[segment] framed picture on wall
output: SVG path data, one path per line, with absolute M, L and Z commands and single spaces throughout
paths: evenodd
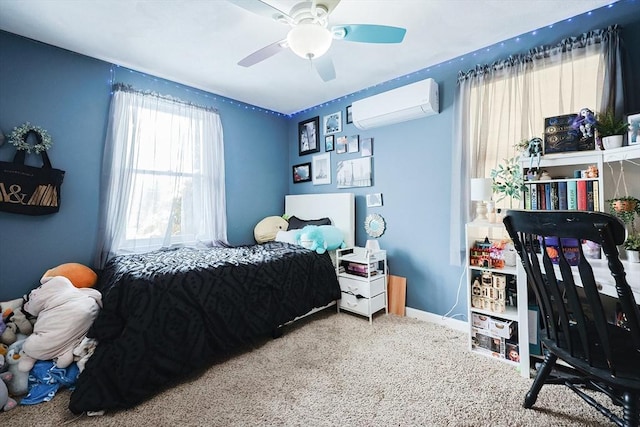
M 359 150 L 359 135 L 353 135 L 348 137 L 348 152 L 351 153 L 357 153 Z
M 293 183 L 298 183 L 311 181 L 312 177 L 311 176 L 311 162 L 295 165 L 292 168 Z
M 319 155 L 314 155 L 312 159 L 313 185 L 323 185 L 331 183 L 331 170 L 330 153 L 327 153 Z
M 347 152 L 347 148 L 348 138 L 345 136 L 341 136 L 337 138 L 336 143 L 336 150 L 337 154 L 342 154 Z
M 363 157 L 372 156 L 373 154 L 372 147 L 373 139 L 371 138 L 366 138 L 361 140 L 361 156 Z
M 338 133 L 342 131 L 342 118 L 341 111 L 337 111 L 339 112 L 332 113 L 324 117 L 323 124 L 324 122 L 324 134 L 326 135 Z
M 352 106 L 350 105 L 346 107 L 346 122 L 347 124 L 351 124 L 352 122 Z
M 299 144 L 299 156 L 320 151 L 319 140 L 319 116 L 300 122 L 298 126 Z
M 367 207 L 379 207 L 383 206 L 382 195 L 382 193 L 374 193 L 370 194 L 367 194 L 366 197 Z
M 325 137 L 325 151 L 327 152 L 334 151 L 335 137 L 334 135 L 328 135 L 326 136 Z

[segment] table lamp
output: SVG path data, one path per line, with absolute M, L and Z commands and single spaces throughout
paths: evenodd
M 471 200 L 476 202 L 476 217 L 473 222 L 488 221 L 486 201 L 490 201 L 492 197 L 492 178 L 472 178 L 470 188 Z

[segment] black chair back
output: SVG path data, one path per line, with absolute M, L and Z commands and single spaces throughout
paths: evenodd
M 533 384 L 525 398 L 524 408 L 532 407 L 543 384 L 564 384 L 617 425 L 637 427 L 640 421 L 640 314 L 616 247 L 625 241 L 625 225 L 614 216 L 599 212 L 573 211 L 532 211 L 510 210 L 505 217 L 504 223 L 518 253 L 527 276 L 528 285 L 535 295 L 542 318 L 541 342 L 545 350 L 544 362 L 540 366 Z M 617 298 L 607 297 L 600 293 L 593 269 L 600 268 L 598 277 L 602 277 L 602 269 L 607 269 L 615 282 Z M 623 412 L 622 418 L 584 390 L 604 392 Z M 582 243 L 587 241 L 600 245 L 605 258 L 597 262 L 585 255 Z M 569 373 L 558 374 L 557 359 L 564 361 L 569 367 Z

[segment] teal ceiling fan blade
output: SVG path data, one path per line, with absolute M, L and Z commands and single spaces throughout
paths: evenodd
M 332 27 L 332 33 L 336 34 L 336 38 L 352 42 L 375 43 L 398 43 L 402 42 L 406 33 L 406 29 L 398 27 L 370 24 L 346 24 Z

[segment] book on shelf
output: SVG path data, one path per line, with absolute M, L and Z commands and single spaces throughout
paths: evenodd
M 578 180 L 577 183 L 577 208 L 582 211 L 587 210 L 587 182 L 584 180 Z
M 599 182 L 597 181 L 593 181 L 593 205 L 594 203 L 593 210 L 595 211 L 599 211 L 600 209 L 599 194 Z
M 593 185 L 594 181 L 586 181 L 586 209 L 590 211 L 594 211 L 594 198 Z
M 546 210 L 546 198 L 544 188 L 544 184 L 539 184 L 537 185 L 538 199 L 538 209 L 541 210 Z
M 531 199 L 531 210 L 535 210 L 539 209 L 538 204 L 538 197 L 537 184 L 531 184 L 530 191 L 529 191 Z
M 532 184 L 525 184 L 524 197 L 524 208 L 528 210 L 532 210 L 531 203 L 531 194 Z
M 558 188 L 558 184 L 557 182 L 553 182 L 551 183 L 550 184 L 550 193 L 551 205 L 551 209 L 556 210 L 560 209 L 559 208 L 559 201 Z
M 552 208 L 551 195 L 551 187 L 550 183 L 545 183 L 544 186 L 545 207 L 546 210 L 551 210 Z
M 567 209 L 572 210 L 578 210 L 577 195 L 577 181 L 573 180 L 567 181 Z
M 560 210 L 567 210 L 568 208 L 567 191 L 567 182 L 565 181 L 561 181 L 557 183 L 558 193 L 558 205 Z

